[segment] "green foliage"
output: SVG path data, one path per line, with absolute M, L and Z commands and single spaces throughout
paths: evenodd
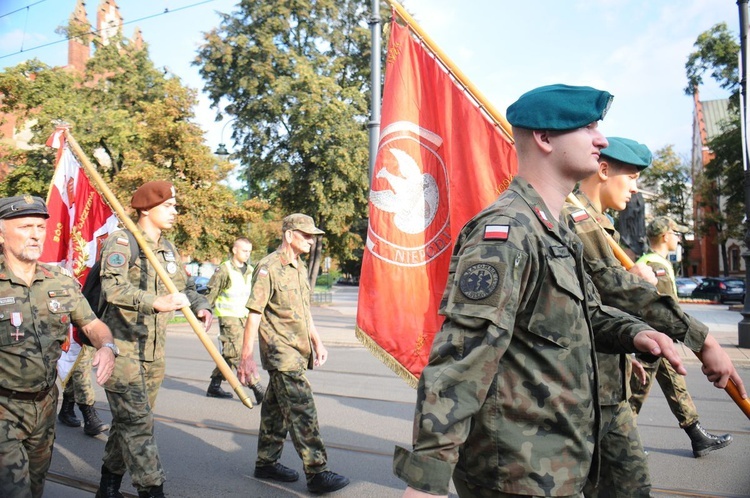
M 370 32 L 366 22 L 370 2 L 359 0 L 292 0 L 285 2 L 242 1 L 237 11 L 223 17 L 220 27 L 208 33 L 195 62 L 206 83 L 204 88 L 215 106 L 235 118 L 233 139 L 239 148 L 238 156 L 247 167 L 243 177 L 248 192 L 271 203 L 280 217 L 293 212 L 308 213 L 325 232 L 325 253 L 340 261 L 351 260 L 363 248 L 363 232 L 351 230 L 366 217 L 368 185 L 368 134 L 367 129 L 370 68 Z M 310 266 L 314 274 L 321 259 L 313 255 Z
M 654 158 L 651 166 L 642 172 L 640 181 L 646 190 L 657 195 L 648 201 L 655 216 L 669 216 L 679 223 L 685 225 L 690 225 L 692 218 L 692 201 L 690 185 L 690 169 L 688 163 L 677 155 L 672 145 L 668 145 L 654 153 Z
M 698 87 L 703 83 L 703 76 L 708 70 L 713 79 L 719 83 L 720 87 L 732 93 L 730 99 L 733 106 L 739 106 L 739 93 L 740 89 L 739 80 L 738 55 L 740 51 L 740 46 L 735 35 L 730 32 L 724 22 L 715 25 L 710 29 L 700 34 L 694 44 L 696 50 L 690 54 L 685 65 L 688 84 L 684 90 L 686 94 L 693 95 Z
M 11 151 L 7 160 L 12 169 L 2 184 L 2 194 L 7 195 L 30 192 L 46 196 L 53 169 L 54 151 L 42 146 L 60 120 L 69 124 L 73 135 L 107 182 L 122 205 L 127 209 L 133 190 L 146 181 L 160 179 L 172 181 L 176 186 L 181 213 L 175 228 L 168 235 L 185 254 L 200 260 L 223 255 L 225 249 L 237 236 L 247 236 L 250 223 L 260 219 L 267 206 L 257 199 L 240 202 L 230 188 L 223 184 L 233 165 L 225 161 L 218 162 L 203 142 L 203 132 L 194 122 L 193 108 L 196 103 L 196 92 L 183 86 L 178 79 L 155 67 L 149 58 L 147 48 L 140 49 L 123 39 L 116 39 L 107 46 L 98 46 L 83 75 L 58 68 L 51 68 L 38 61 L 25 62 L 0 73 L 0 111 L 16 115 L 19 127 L 30 123 L 33 136 L 29 143 L 36 148 L 31 151 Z

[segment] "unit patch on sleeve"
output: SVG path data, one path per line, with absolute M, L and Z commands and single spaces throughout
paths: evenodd
M 477 263 L 467 268 L 460 277 L 459 286 L 461 293 L 469 299 L 474 300 L 481 300 L 486 298 L 492 294 L 498 286 L 499 278 L 498 272 L 492 265 L 485 263 Z

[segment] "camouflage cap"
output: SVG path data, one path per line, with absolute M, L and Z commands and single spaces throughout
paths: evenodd
M 652 238 L 663 234 L 670 230 L 674 232 L 685 233 L 689 232 L 689 228 L 676 223 L 670 218 L 666 216 L 661 216 L 654 219 L 648 226 L 646 232 L 647 237 Z
M 172 183 L 167 181 L 150 181 L 139 187 L 133 195 L 131 201 L 132 208 L 142 211 L 150 209 L 158 205 L 171 198 L 176 197 L 176 191 Z
M 507 121 L 517 127 L 534 130 L 554 130 L 563 131 L 574 130 L 588 125 L 604 118 L 614 97 L 608 92 L 585 86 L 572 86 L 560 84 L 555 84 L 537 88 L 525 93 L 515 102 L 508 107 L 506 114 Z
M 31 216 L 42 216 L 49 219 L 49 214 L 45 202 L 40 197 L 28 195 L 22 195 L 0 199 L 0 219 L 7 219 Z
M 288 230 L 297 230 L 310 235 L 315 235 L 324 234 L 324 232 L 316 227 L 312 218 L 307 215 L 299 213 L 295 213 L 284 218 L 282 224 L 282 232 L 286 232 Z
M 634 166 L 640 170 L 647 168 L 652 163 L 652 155 L 648 147 L 633 140 L 619 137 L 607 137 L 609 144 L 607 148 L 601 150 L 600 154 L 623 163 Z

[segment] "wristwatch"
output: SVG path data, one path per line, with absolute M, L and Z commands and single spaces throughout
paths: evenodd
M 105 343 L 101 346 L 111 349 L 116 358 L 119 354 L 119 350 L 118 346 L 114 343 Z

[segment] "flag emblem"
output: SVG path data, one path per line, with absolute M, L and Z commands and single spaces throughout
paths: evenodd
M 509 225 L 486 225 L 484 235 L 484 240 L 507 240 L 509 233 Z
M 581 209 L 571 213 L 571 216 L 575 223 L 585 220 L 589 218 L 589 216 L 586 210 L 582 209 Z

